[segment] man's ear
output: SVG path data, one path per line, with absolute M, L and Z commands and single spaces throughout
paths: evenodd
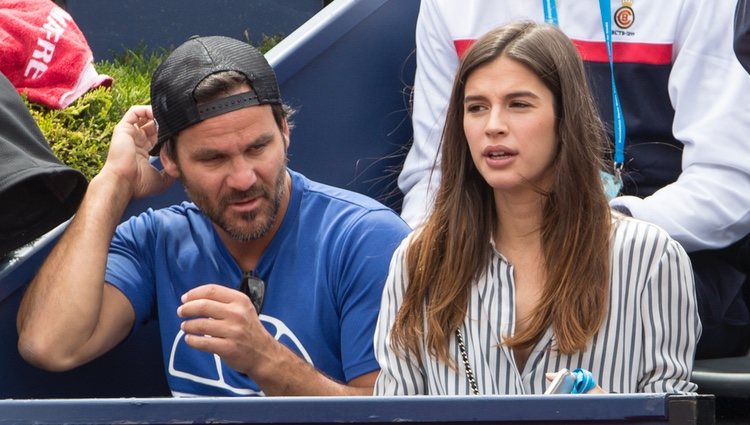
M 166 147 L 163 146 L 159 153 L 160 160 L 163 166 L 166 173 L 171 177 L 176 179 L 180 177 L 179 167 L 174 159 L 170 157 L 170 155 L 166 153 Z
M 290 131 L 288 122 L 286 118 L 283 119 L 282 130 L 282 134 L 284 139 L 285 147 L 285 151 L 288 150 L 290 142 L 289 135 L 290 137 Z

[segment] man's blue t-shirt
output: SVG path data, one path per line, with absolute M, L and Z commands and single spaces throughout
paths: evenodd
M 260 315 L 261 321 L 269 332 L 329 377 L 344 382 L 378 369 L 373 352 L 373 336 L 383 286 L 393 251 L 409 231 L 408 226 L 391 210 L 376 201 L 359 194 L 314 182 L 290 170 L 292 188 L 289 206 L 280 228 L 258 262 L 255 273 L 266 282 L 265 300 Z M 132 303 L 136 315 L 135 328 L 154 318 L 159 318 L 165 368 L 169 385 L 174 395 L 253 395 L 262 393 L 254 381 L 226 365 L 218 356 L 191 348 L 185 343 L 176 312 L 183 294 L 200 285 L 214 283 L 238 289 L 243 273 L 221 241 L 209 219 L 193 203 L 185 203 L 160 210 L 149 210 L 123 223 L 118 227 L 110 249 L 105 280 L 121 290 Z

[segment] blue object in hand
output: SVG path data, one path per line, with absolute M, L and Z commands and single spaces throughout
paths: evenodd
M 572 389 L 571 394 L 582 394 L 586 393 L 592 389 L 596 387 L 597 384 L 591 372 L 587 370 L 580 368 L 576 368 L 573 372 L 575 376 L 575 382 Z

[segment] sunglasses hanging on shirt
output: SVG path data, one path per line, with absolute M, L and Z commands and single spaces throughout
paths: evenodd
M 248 296 L 253 304 L 257 314 L 260 314 L 263 305 L 265 292 L 265 282 L 251 271 L 244 273 L 239 290 Z

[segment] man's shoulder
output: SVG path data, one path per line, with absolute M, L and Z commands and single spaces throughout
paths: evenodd
M 139 223 L 151 226 L 162 230 L 185 225 L 189 225 L 197 220 L 204 221 L 203 214 L 196 205 L 191 202 L 185 201 L 184 202 L 161 208 L 149 208 L 137 215 L 131 217 L 128 221 L 131 223 Z
M 365 195 L 307 179 L 300 175 L 301 180 L 296 181 L 300 185 L 301 199 L 299 205 L 299 225 L 307 229 L 316 228 L 319 235 L 329 237 L 346 235 L 377 234 L 379 239 L 383 241 L 400 241 L 411 229 L 394 210 L 375 200 Z
M 382 203 L 366 195 L 342 188 L 315 181 L 308 178 L 298 173 L 292 172 L 296 181 L 300 183 L 303 196 L 302 202 L 326 204 L 333 207 L 335 212 L 339 212 L 342 210 L 347 210 L 363 212 L 381 211 L 398 216 L 393 210 Z

